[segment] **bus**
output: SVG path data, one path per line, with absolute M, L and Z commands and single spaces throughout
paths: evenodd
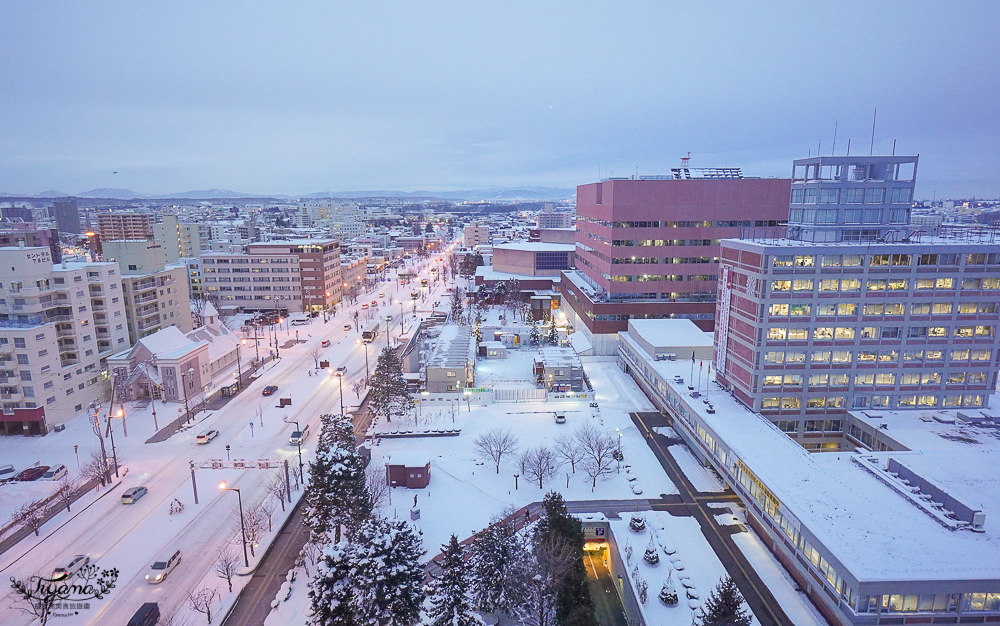
M 379 331 L 379 323 L 375 322 L 371 327 L 363 331 L 362 336 L 362 340 L 367 343 L 371 343 L 377 338 Z

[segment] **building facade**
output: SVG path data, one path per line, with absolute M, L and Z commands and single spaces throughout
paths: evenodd
M 134 240 L 103 242 L 105 258 L 117 262 L 121 268 L 121 280 L 127 316 L 130 341 L 134 344 L 139 338 L 147 336 L 163 328 L 175 326 L 184 334 L 192 329 L 187 265 L 165 265 L 163 247 L 154 241 Z
M 671 176 L 613 179 L 577 187 L 576 271 L 566 272 L 562 285 L 564 297 L 574 311 L 574 326 L 593 335 L 606 335 L 608 342 L 593 341 L 598 353 L 613 354 L 617 339 L 615 333 L 626 329 L 629 319 L 687 318 L 705 330 L 713 329 L 720 240 L 740 235 L 742 227 L 775 227 L 788 217 L 789 179 L 745 179 L 738 169 L 703 170 L 675 169 Z
M 487 225 L 481 225 L 476 220 L 464 226 L 464 246 L 470 248 L 474 248 L 479 245 L 487 245 L 491 243 L 490 231 Z
M 80 221 L 80 216 L 76 198 L 71 197 L 61 200 L 54 200 L 50 215 L 55 219 L 59 231 L 65 233 L 80 234 L 81 230 Z
M 48 424 L 57 424 L 69 420 L 95 400 L 103 400 L 108 390 L 107 378 L 102 375 L 107 357 L 129 345 L 124 302 L 118 265 L 114 263 L 64 263 L 53 265 L 48 247 L 0 247 L 0 265 L 5 271 L 0 283 L 0 395 L 4 409 L 22 407 L 44 407 Z
M 96 215 L 98 232 L 103 242 L 118 240 L 153 240 L 152 216 L 144 213 L 109 213 L 100 213 Z

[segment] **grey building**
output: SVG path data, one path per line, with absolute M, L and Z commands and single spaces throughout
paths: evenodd
M 62 200 L 55 200 L 51 209 L 51 217 L 56 220 L 57 226 L 60 232 L 78 234 L 81 232 L 79 211 L 75 197 L 69 197 Z

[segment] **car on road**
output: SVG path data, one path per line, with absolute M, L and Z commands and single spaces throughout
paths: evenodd
M 385 296 L 384 292 L 380 292 L 378 295 L 379 298 L 385 298 Z
M 58 480 L 65 477 L 68 473 L 66 466 L 58 463 L 56 466 L 52 466 L 49 470 L 44 473 L 42 477 L 43 480 Z
M 321 347 L 330 347 L 331 343 L 329 340 L 323 340 L 321 343 Z
M 346 374 L 347 370 L 347 366 L 341 366 L 336 368 L 336 375 L 341 376 L 347 375 Z
M 361 308 L 365 310 L 369 308 L 369 305 L 366 303 L 362 303 Z
M 371 304 L 372 307 L 377 307 L 378 305 L 377 301 L 372 301 Z
M 565 414 L 559 413 L 555 413 L 555 421 L 557 424 L 561 424 L 566 422 L 566 418 Z
M 269 396 L 274 394 L 278 389 L 278 387 L 274 385 L 267 385 L 262 391 L 262 396 Z
M 160 613 L 157 603 L 148 602 L 141 605 L 140 607 L 128 622 L 127 626 L 153 626 L 159 621 Z
M 344 330 L 349 332 L 351 329 L 351 325 L 349 324 L 345 324 L 343 328 L 344 328 Z
M 14 480 L 27 482 L 36 480 L 42 477 L 50 468 L 49 466 L 38 466 L 34 467 L 31 467 L 21 471 L 14 478 Z
M 66 578 L 70 578 L 78 572 L 79 570 L 90 562 L 89 556 L 84 555 L 74 555 L 64 567 L 56 568 L 53 572 L 51 579 L 54 580 L 60 580 Z
M 301 445 L 309 435 L 309 429 L 308 425 L 304 425 L 301 430 L 297 430 L 292 432 L 289 438 L 289 445 Z
M 207 444 L 215 438 L 219 436 L 219 431 L 212 429 L 198 435 L 195 439 L 196 443 L 201 444 Z
M 137 486 L 124 491 L 121 497 L 121 504 L 133 504 L 148 493 L 148 489 L 143 486 Z
M 151 564 L 149 573 L 146 574 L 145 579 L 147 583 L 154 584 L 160 583 L 181 561 L 181 551 L 178 549 L 159 558 Z

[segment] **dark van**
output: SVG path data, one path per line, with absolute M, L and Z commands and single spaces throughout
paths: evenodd
M 128 626 L 152 626 L 157 623 L 160 617 L 160 613 L 157 603 L 148 602 L 142 605 L 136 612 L 128 622 Z

